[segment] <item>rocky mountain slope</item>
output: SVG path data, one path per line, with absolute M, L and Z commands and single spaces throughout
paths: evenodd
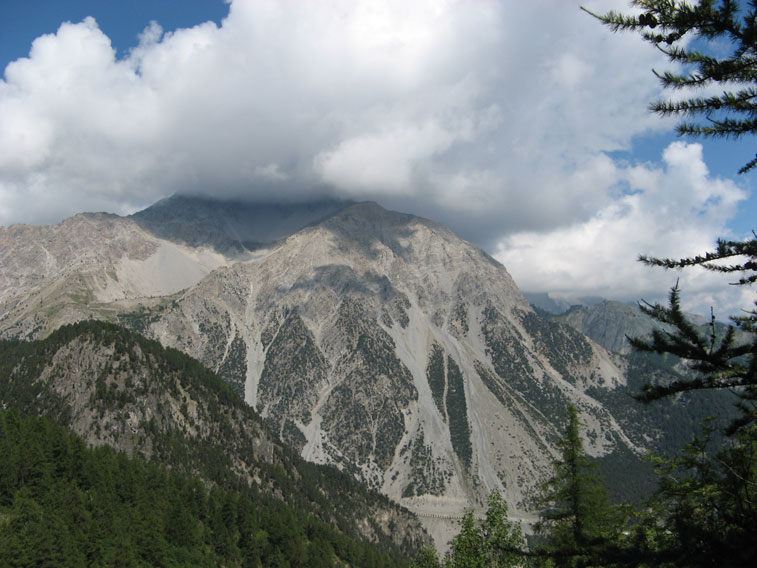
M 108 319 L 124 308 L 112 304 L 119 301 L 128 306 L 135 299 L 140 305 L 147 300 L 173 294 L 194 285 L 215 269 L 256 257 L 258 249 L 294 232 L 342 206 L 338 201 L 292 206 L 258 205 L 218 202 L 176 196 L 157 203 L 148 209 L 128 217 L 102 213 L 81 213 L 56 225 L 43 226 L 17 225 L 0 228 L 0 332 L 1 336 L 32 337 L 45 336 L 61 325 L 87 317 Z
M 604 301 L 592 306 L 574 306 L 554 319 L 570 326 L 577 330 L 612 352 L 629 354 L 632 350 L 626 337 L 644 337 L 650 335 L 652 330 L 657 324 L 651 317 L 643 313 L 638 306 L 614 301 Z
M 521 505 L 550 465 L 551 447 L 568 400 L 580 405 L 592 435 L 592 451 L 600 456 L 619 443 L 633 446 L 611 415 L 583 391 L 602 382 L 609 388 L 622 384 L 623 374 L 608 354 L 568 328 L 552 325 L 534 314 L 502 265 L 433 222 L 384 210 L 372 203 L 353 205 L 281 241 L 259 258 L 219 269 L 136 322 L 125 315 L 120 318 L 140 327 L 142 332 L 193 355 L 226 377 L 283 438 L 311 461 L 337 464 L 394 498 L 419 510 L 455 512 L 495 488 L 505 489 L 512 502 Z
M 332 469 L 309 464 L 287 449 L 268 429 L 258 415 L 238 397 L 224 381 L 187 356 L 117 326 L 101 322 L 84 322 L 61 328 L 44 340 L 31 342 L 0 341 L 0 408 L 17 408 L 28 414 L 43 414 L 66 426 L 93 446 L 104 445 L 163 464 L 228 488 L 251 484 L 302 511 L 307 511 L 334 525 L 349 536 L 381 544 L 388 550 L 412 552 L 428 540 L 415 517 L 378 494 L 369 492 L 351 478 Z
M 12 227 L 0 230 L 0 333 L 6 336 L 40 337 L 64 323 L 87 317 L 113 320 L 189 354 L 223 376 L 280 437 L 310 462 L 333 464 L 427 518 L 458 515 L 463 508 L 483 503 L 491 489 L 502 489 L 514 513 L 527 520 L 534 515 L 529 499 L 548 472 L 567 403 L 580 408 L 589 453 L 604 457 L 615 451 L 638 456 L 658 433 L 644 433 L 606 404 L 612 394 L 626 392 L 628 362 L 597 345 L 572 327 L 538 317 L 501 264 L 433 221 L 382 209 L 373 203 L 251 210 L 174 197 L 130 218 L 102 215 L 80 215 L 53 227 Z

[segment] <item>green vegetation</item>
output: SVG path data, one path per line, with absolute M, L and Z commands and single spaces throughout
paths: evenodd
M 445 370 L 444 350 L 440 345 L 433 342 L 427 366 L 427 378 L 432 396 L 443 419 L 448 422 L 452 447 L 465 467 L 470 468 L 472 454 L 472 450 L 463 375 L 458 365 L 452 357 L 448 355 Z
M 426 372 L 433 399 L 443 419 L 447 420 L 444 401 L 444 392 L 446 387 L 446 383 L 444 363 L 444 352 L 441 346 L 434 342 L 431 348 L 431 352 Z
M 594 459 L 597 465 L 599 475 L 607 489 L 611 502 L 618 504 L 625 503 L 640 506 L 655 493 L 658 481 L 652 464 L 649 459 L 638 455 L 623 445 L 618 444 L 615 449 L 607 455 Z
M 422 430 L 401 452 L 402 457 L 408 454 L 409 482 L 403 489 L 402 498 L 424 495 L 443 495 L 448 479 L 448 474 L 440 465 L 440 460 L 434 458 L 430 447 L 425 444 Z
M 623 527 L 623 520 L 617 509 L 611 506 L 607 492 L 596 472 L 596 465 L 585 453 L 579 430 L 578 412 L 574 406 L 569 405 L 567 409 L 567 422 L 564 434 L 557 444 L 561 457 L 553 463 L 554 473 L 545 486 L 540 498 L 543 508 L 536 531 L 544 537 L 544 543 L 536 549 L 540 554 L 549 558 L 558 567 L 574 567 L 591 565 L 595 558 L 603 556 L 603 550 L 609 543 L 617 541 Z
M 450 549 L 441 563 L 435 551 L 428 548 L 422 550 L 412 565 L 415 568 L 482 568 L 493 567 L 506 568 L 523 566 L 524 557 L 520 552 L 524 550 L 525 544 L 520 525 L 509 521 L 507 505 L 498 492 L 494 492 L 489 496 L 487 513 L 484 520 L 480 523 L 476 521 L 471 511 L 466 511 L 461 523 L 460 533 L 454 537 L 450 544 Z
M 204 299 L 203 304 L 204 317 L 197 322 L 200 340 L 202 348 L 197 357 L 206 366 L 210 369 L 219 369 L 223 362 L 229 340 L 234 332 L 229 315 L 225 310 L 219 310 L 217 306 Z
M 539 380 L 536 373 L 532 367 L 532 363 L 524 347 L 524 338 L 518 329 L 510 323 L 491 303 L 483 311 L 482 330 L 488 354 L 495 372 L 509 389 L 518 393 L 522 399 L 537 408 L 546 416 L 559 416 L 568 401 L 562 391 L 550 381 Z
M 317 401 L 319 387 L 327 380 L 328 363 L 316 344 L 312 334 L 296 310 L 291 310 L 271 341 L 266 356 L 265 364 L 258 385 L 258 399 L 268 404 L 268 423 L 286 443 L 301 449 L 305 442 L 304 436 L 292 419 L 296 419 L 305 424 L 310 422 L 312 408 Z
M 18 411 L 0 412 L 0 450 L 4 456 L 0 464 L 0 564 L 7 566 L 219 566 L 395 566 L 403 562 L 349 538 L 322 521 L 250 486 L 231 490 L 207 486 L 198 479 L 118 453 L 108 447 L 86 448 L 82 440 L 43 417 L 23 417 Z
M 408 298 L 404 293 L 396 292 L 397 295 L 390 301 L 390 308 L 395 315 L 399 322 L 401 327 L 405 330 L 408 326 L 410 321 L 407 311 L 412 306 Z
M 632 395 L 639 392 L 647 384 L 665 384 L 685 378 L 679 371 L 681 360 L 675 356 L 633 352 L 627 358 L 626 387 L 613 389 L 591 388 L 585 392 L 606 406 L 635 444 L 647 448 L 653 455 L 671 459 L 693 441 L 706 420 L 713 429 L 710 444 L 711 451 L 727 442 L 723 433 L 727 426 L 737 415 L 734 405 L 737 397 L 729 391 L 684 393 L 674 398 L 664 399 L 641 405 Z M 653 495 L 658 484 L 658 479 L 650 461 L 627 450 L 618 448 L 610 454 L 598 459 L 600 470 L 614 502 L 627 502 L 639 504 Z
M 639 15 L 626 15 L 615 12 L 594 16 L 614 31 L 632 31 L 665 53 L 670 61 L 681 68 L 656 74 L 665 88 L 676 90 L 705 87 L 721 93 L 706 97 L 685 97 L 653 102 L 650 109 L 664 116 L 673 115 L 693 119 L 702 118 L 704 122 L 683 121 L 678 127 L 678 134 L 711 137 L 737 137 L 756 134 L 757 92 L 757 2 L 741 3 L 731 0 L 704 0 L 694 3 L 666 0 L 636 0 L 632 3 L 644 12 Z M 655 400 L 685 391 L 733 389 L 741 399 L 739 406 L 743 416 L 732 424 L 731 432 L 757 421 L 757 363 L 754 356 L 757 351 L 757 310 L 745 310 L 745 315 L 730 318 L 749 337 L 749 341 L 737 341 L 734 328 L 718 337 L 713 314 L 710 333 L 701 333 L 680 309 L 680 295 L 677 285 L 671 290 L 668 305 L 645 304 L 644 311 L 661 323 L 671 325 L 674 331 L 657 329 L 650 340 L 631 340 L 634 347 L 642 351 L 675 355 L 687 361 L 695 376 L 663 385 L 649 384 L 639 398 L 644 401 Z M 748 286 L 757 282 L 757 235 L 743 241 L 719 240 L 714 251 L 688 258 L 679 259 L 640 257 L 641 262 L 672 270 L 696 266 L 715 272 L 738 275 L 735 285 Z M 746 172 L 757 166 L 756 156 L 739 171 Z
M 531 434 L 531 438 L 541 447 L 543 451 L 548 451 L 547 445 L 542 442 L 540 437 L 534 429 L 529 420 L 514 402 L 508 386 L 502 379 L 495 376 L 480 361 L 476 360 L 474 366 L 483 383 L 508 410 L 519 417 L 520 422 L 527 431 Z
M 218 374 L 226 380 L 240 397 L 244 398 L 244 390 L 246 381 L 247 367 L 247 346 L 244 340 L 237 334 L 230 345 L 228 352 L 218 369 Z
M 468 309 L 466 304 L 459 295 L 453 309 L 450 315 L 449 326 L 450 331 L 454 334 L 460 334 L 463 336 L 467 336 L 469 330 L 468 317 Z
M 681 361 L 678 357 L 638 352 L 633 352 L 627 358 L 628 366 L 626 370 L 627 384 L 625 388 L 612 390 L 595 388 L 587 389 L 588 394 L 603 403 L 623 427 L 633 425 L 640 428 L 626 428 L 626 431 L 644 433 L 644 438 L 638 437 L 634 442 L 647 447 L 656 454 L 670 458 L 692 440 L 705 419 L 713 419 L 716 428 L 720 433 L 736 415 L 734 404 L 738 397 L 728 391 L 712 392 L 694 392 L 683 394 L 673 399 L 662 399 L 649 404 L 640 404 L 631 395 L 641 391 L 646 384 L 663 385 L 686 378 L 679 370 Z
M 149 307 L 143 306 L 139 306 L 134 312 L 126 312 L 117 314 L 116 319 L 119 324 L 138 333 L 142 334 L 146 332 L 152 324 L 158 321 L 168 308 L 173 306 L 174 302 L 165 302 L 165 301 L 153 306 Z
M 450 552 L 441 563 L 432 550 L 421 550 L 413 564 L 416 568 L 463 566 L 530 566 L 544 568 L 577 567 L 662 568 L 712 566 L 740 567 L 753 565 L 757 557 L 757 543 L 752 536 L 757 520 L 754 489 L 757 485 L 757 433 L 754 425 L 738 430 L 733 441 L 713 454 L 711 440 L 706 435 L 687 445 L 676 457 L 652 459 L 658 485 L 655 494 L 638 507 L 612 505 L 596 463 L 584 452 L 577 409 L 568 405 L 566 428 L 557 445 L 561 455 L 553 462 L 554 472 L 538 497 L 542 510 L 536 533 L 527 547 L 511 523 L 506 544 L 498 549 L 505 555 L 499 561 L 487 556 L 487 522 L 478 525 L 470 511 L 465 514 L 459 534 L 452 540 Z M 618 456 L 621 466 L 629 456 Z
M 369 463 L 371 455 L 380 469 L 388 469 L 404 433 L 404 420 L 403 411 L 417 396 L 411 373 L 397 356 L 394 341 L 388 333 L 376 323 L 356 298 L 346 298 L 340 306 L 336 327 L 341 331 L 344 342 L 343 354 L 335 364 L 338 384 L 330 393 L 321 427 L 329 433 L 331 439 L 354 464 Z M 372 425 L 370 433 L 366 428 L 367 424 Z
M 61 328 L 41 342 L 0 341 L 0 406 L 18 408 L 26 414 L 44 414 L 59 424 L 70 427 L 74 411 L 72 393 L 64 390 L 72 385 L 83 399 L 85 411 L 93 413 L 92 430 L 85 432 L 89 439 L 106 440 L 168 468 L 178 474 L 197 476 L 203 486 L 214 486 L 227 491 L 258 491 L 260 501 L 269 500 L 290 512 L 297 519 L 297 527 L 307 527 L 306 517 L 330 526 L 353 548 L 369 547 L 363 540 L 366 536 L 379 545 L 366 555 L 393 558 L 382 565 L 404 564 L 402 549 L 412 552 L 420 543 L 417 526 L 394 536 L 377 518 L 407 522 L 407 518 L 386 497 L 365 491 L 353 478 L 332 468 L 306 463 L 293 451 L 281 446 L 250 407 L 220 378 L 192 358 L 112 324 L 100 322 L 83 322 Z M 152 418 L 135 425 L 135 433 L 124 427 L 129 416 L 139 416 L 149 407 Z M 89 369 L 78 365 L 90 359 L 97 363 Z
M 562 377 L 575 384 L 574 369 L 579 366 L 587 366 L 591 363 L 592 350 L 590 344 L 584 336 L 569 326 L 560 324 L 544 318 L 532 312 L 521 312 L 520 316 L 525 328 L 534 339 L 536 349 L 545 355 L 554 369 L 559 372 Z
M 680 0 L 634 0 L 631 4 L 643 13 L 636 15 L 626 15 L 615 12 L 595 16 L 614 31 L 637 31 L 643 39 L 664 53 L 675 66 L 673 70 L 655 73 L 664 88 L 676 91 L 709 87 L 709 96 L 686 96 L 656 101 L 649 105 L 650 110 L 662 116 L 677 116 L 685 119 L 676 127 L 679 135 L 699 137 L 734 138 L 757 133 L 757 107 L 756 96 L 757 70 L 754 64 L 757 29 L 757 5 L 753 2 L 740 2 L 733 0 L 703 0 L 695 2 L 684 2 Z M 757 156 L 739 169 L 740 174 L 757 167 Z M 700 41 L 689 41 L 693 37 Z
M 465 467 L 469 468 L 471 464 L 472 450 L 470 439 L 470 427 L 468 418 L 463 375 L 453 358 L 448 355 L 447 362 L 447 377 L 448 381 L 446 399 L 447 413 L 449 417 L 449 423 L 451 442 L 453 449 Z

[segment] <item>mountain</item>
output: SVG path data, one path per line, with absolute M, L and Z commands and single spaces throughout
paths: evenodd
M 650 338 L 653 329 L 658 328 L 670 331 L 675 330 L 670 326 L 661 324 L 645 313 L 636 305 L 607 300 L 591 305 L 575 305 L 563 313 L 552 317 L 551 320 L 567 324 L 610 351 L 623 354 L 629 354 L 633 351 L 627 338 Z M 702 333 L 709 334 L 710 330 L 710 322 L 704 317 L 694 314 L 687 314 L 688 319 L 699 327 Z M 721 334 L 725 332 L 727 325 L 721 322 L 715 322 L 716 333 Z
M 632 350 L 626 337 L 648 337 L 657 325 L 654 319 L 642 312 L 638 306 L 614 301 L 607 300 L 592 306 L 574 306 L 554 319 L 569 325 L 587 336 L 610 351 L 618 353 L 629 354 Z
M 441 543 L 456 527 L 437 519 L 457 516 L 467 506 L 482 506 L 491 489 L 501 489 L 515 515 L 529 522 L 534 518 L 532 495 L 550 470 L 567 403 L 579 408 L 590 455 L 628 465 L 665 434 L 664 419 L 657 416 L 654 430 L 634 422 L 628 382 L 633 365 L 627 358 L 611 353 L 568 325 L 543 318 L 533 310 L 502 264 L 433 221 L 384 209 L 374 203 L 253 207 L 174 197 L 129 218 L 100 214 L 82 214 L 52 227 L 12 227 L 0 230 L 0 334 L 10 337 L 41 337 L 65 323 L 91 317 L 117 322 L 194 357 L 223 377 L 263 418 L 270 429 L 308 461 L 333 465 L 416 512 Z M 632 473 L 632 466 L 615 467 Z
M 42 226 L 16 225 L 0 228 L 0 335 L 19 337 L 37 337 L 46 335 L 61 325 L 89 317 L 111 320 L 123 305 L 143 304 L 148 299 L 170 295 L 196 284 L 213 270 L 255 257 L 257 248 L 290 234 L 342 206 L 337 202 L 284 206 L 213 202 L 202 199 L 173 196 L 133 216 L 125 217 L 104 213 L 81 213 L 56 225 Z
M 593 296 L 588 296 L 573 298 L 570 301 L 564 298 L 547 293 L 541 292 L 530 292 L 524 291 L 524 295 L 532 306 L 539 312 L 550 315 L 557 315 L 562 314 L 567 311 L 573 306 L 593 306 L 605 300 L 604 298 Z
M 550 294 L 546 293 L 524 292 L 524 295 L 535 310 L 548 314 L 561 314 L 568 310 L 572 304 L 564 299 L 552 297 Z
M 175 195 L 129 217 L 137 224 L 159 238 L 186 245 L 193 248 L 210 246 L 226 256 L 235 256 L 244 251 L 266 245 L 282 239 L 344 207 L 351 203 L 337 200 L 327 200 L 301 204 L 254 203 L 215 200 L 204 198 Z
M 607 385 L 622 384 L 622 372 L 607 354 L 568 328 L 549 324 L 534 313 L 502 265 L 436 223 L 364 203 L 349 206 L 277 243 L 258 258 L 219 269 L 156 309 L 119 316 L 144 333 L 192 355 L 227 378 L 280 436 L 313 462 L 337 464 L 393 498 L 420 511 L 455 512 L 492 489 L 505 487 L 512 501 L 520 506 L 549 467 L 552 443 L 569 400 L 580 405 L 594 434 L 593 451 L 600 455 L 618 443 L 634 446 L 610 416 L 583 389 L 604 379 Z
M 82 322 L 58 329 L 45 339 L 30 342 L 14 340 L 0 341 L 0 406 L 33 415 L 42 414 L 75 432 L 90 446 L 108 446 L 132 456 L 137 456 L 230 490 L 250 486 L 262 495 L 275 496 L 300 516 L 312 516 L 333 526 L 350 539 L 378 543 L 386 552 L 399 556 L 416 551 L 427 539 L 416 518 L 384 497 L 367 491 L 350 477 L 331 468 L 309 464 L 282 445 L 253 410 L 242 401 L 223 380 L 186 355 L 114 325 L 102 322 Z

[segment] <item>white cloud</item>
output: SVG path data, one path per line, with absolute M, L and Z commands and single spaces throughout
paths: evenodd
M 389 195 L 413 191 L 414 165 L 425 162 L 446 150 L 455 139 L 455 135 L 432 123 L 418 127 L 409 127 L 401 126 L 380 133 L 343 140 L 334 150 L 328 150 L 316 156 L 314 160 L 315 170 L 324 182 L 331 184 L 348 196 L 358 198 L 368 195 Z
M 165 34 L 158 22 L 147 22 L 138 44 L 121 60 L 93 19 L 62 24 L 56 33 L 35 39 L 28 57 L 9 64 L 0 85 L 0 224 L 56 221 L 77 211 L 99 209 L 127 213 L 176 191 L 262 199 L 340 197 L 377 199 L 383 205 L 435 218 L 485 247 L 501 241 L 523 253 L 528 242 L 543 259 L 564 250 L 547 274 L 564 282 L 612 288 L 617 269 L 588 279 L 572 277 L 570 246 L 598 246 L 595 258 L 610 263 L 622 258 L 636 271 L 632 258 L 654 243 L 683 238 L 692 247 L 681 254 L 691 254 L 713 243 L 740 197 L 732 182 L 710 179 L 695 145 L 670 146 L 663 167 L 623 165 L 608 157 L 613 150 L 629 149 L 634 136 L 668 128 L 670 124 L 647 113 L 646 104 L 660 93 L 650 68 L 667 68 L 662 55 L 631 34 L 614 35 L 578 8 L 580 1 L 500 2 L 335 0 L 329 3 L 232 0 L 228 17 L 218 26 L 211 22 Z M 658 207 L 687 208 L 683 216 L 698 227 L 665 223 Z M 626 0 L 598 3 L 597 10 L 626 9 Z M 641 191 L 633 196 L 618 190 L 624 183 Z M 511 251 L 505 263 L 526 264 Z
M 657 55 L 646 50 L 632 69 L 610 73 L 626 50 L 639 48 L 638 41 L 612 36 L 571 2 L 550 2 L 546 19 L 544 6 L 438 0 L 413 2 L 335 1 L 326 8 L 314 3 L 235 0 L 220 27 L 210 22 L 164 34 L 158 22 L 150 22 L 127 57 L 118 61 L 107 37 L 90 18 L 34 40 L 29 56 L 8 65 L 0 89 L 0 190 L 5 207 L 0 223 L 49 221 L 101 203 L 119 212 L 177 191 L 266 198 L 272 183 L 284 184 L 275 194 L 304 199 L 314 192 L 395 202 L 422 213 L 436 210 L 449 222 L 458 208 L 493 197 L 494 203 L 477 211 L 489 219 L 470 223 L 466 237 L 485 241 L 517 219 L 516 228 L 568 222 L 592 209 L 583 191 L 580 207 L 540 211 L 537 194 L 565 192 L 562 180 L 609 149 L 627 146 L 632 135 L 654 124 L 630 95 L 649 96 L 655 87 L 648 70 Z M 42 192 L 64 192 L 65 198 L 49 200 L 44 208 L 25 208 L 23 198 L 33 184 Z M 478 225 L 491 227 L 488 234 L 469 231 Z
M 626 188 L 587 220 L 546 232 L 524 232 L 508 236 L 499 243 L 495 256 L 506 265 L 518 283 L 527 290 L 551 292 L 568 296 L 595 295 L 632 300 L 658 300 L 680 278 L 685 308 L 704 313 L 713 305 L 718 305 L 724 311 L 718 315 L 724 318 L 751 304 L 747 298 L 755 299 L 752 291 L 734 289 L 725 284 L 737 278 L 692 269 L 671 273 L 658 268 L 649 268 L 635 261 L 640 254 L 661 258 L 691 257 L 713 249 L 716 235 L 725 236 L 724 224 L 747 194 L 731 181 L 710 176 L 702 157 L 702 145 L 677 142 L 668 145 L 663 154 L 663 167 L 649 165 L 614 168 L 615 185 Z

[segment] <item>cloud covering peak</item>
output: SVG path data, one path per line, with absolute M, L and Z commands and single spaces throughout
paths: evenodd
M 698 219 L 710 244 L 743 194 L 728 181 L 712 184 L 697 145 L 673 145 L 666 152 L 664 167 L 619 163 L 609 153 L 630 147 L 633 137 L 670 126 L 646 112 L 646 103 L 659 93 L 650 68 L 664 65 L 659 54 L 631 36 L 613 36 L 571 1 L 505 2 L 336 0 L 326 3 L 267 0 L 233 0 L 220 26 L 210 22 L 165 34 L 156 22 L 149 23 L 128 55 L 120 59 L 94 19 L 62 24 L 56 33 L 36 38 L 27 57 L 10 63 L 0 84 L 0 223 L 52 222 L 82 210 L 134 211 L 172 193 L 278 201 L 301 201 L 332 197 L 376 200 L 389 207 L 435 218 L 490 250 L 494 249 L 519 278 L 517 257 L 527 237 L 533 244 L 558 235 L 579 248 L 597 224 L 640 233 L 659 216 L 647 217 L 666 192 L 674 192 L 685 219 Z M 639 233 L 631 259 L 653 242 Z M 620 2 L 602 2 L 599 10 L 627 7 Z

